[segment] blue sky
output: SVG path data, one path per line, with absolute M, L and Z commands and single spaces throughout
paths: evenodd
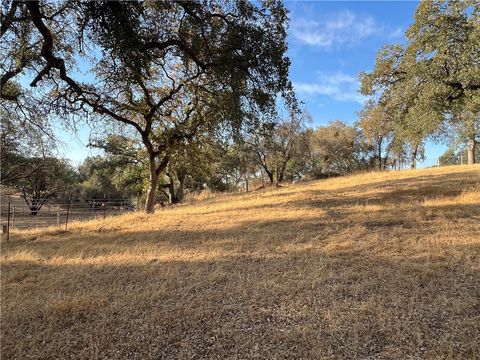
M 305 104 L 314 121 L 314 126 L 321 126 L 336 118 L 352 124 L 358 119 L 357 111 L 361 109 L 365 100 L 358 92 L 359 85 L 358 76 L 361 71 L 370 71 L 374 68 L 376 52 L 387 43 L 405 43 L 405 32 L 412 22 L 418 1 L 287 1 L 286 5 L 290 12 L 289 43 L 288 55 L 292 60 L 291 76 L 297 95 Z M 441 145 L 429 143 L 426 146 L 426 161 L 419 166 L 429 166 L 434 164 L 439 156 L 445 151 L 446 147 Z
M 380 47 L 388 43 L 404 42 L 404 33 L 411 22 L 417 3 L 409 2 L 292 2 L 285 3 L 290 11 L 289 44 L 289 56 L 292 62 L 291 77 L 298 95 L 306 104 L 317 125 L 324 124 L 333 119 L 338 118 L 351 123 L 356 120 L 356 111 L 362 108 L 365 99 L 358 93 L 358 74 L 363 70 L 369 71 L 373 69 L 376 53 Z
M 414 12 L 418 3 L 414 1 L 373 1 L 369 2 L 359 1 L 287 1 L 286 5 L 290 13 L 290 24 L 288 34 L 289 48 L 288 55 L 292 61 L 291 78 L 298 96 L 305 104 L 314 121 L 313 126 L 324 125 L 337 118 L 352 124 L 357 120 L 356 112 L 363 107 L 364 98 L 358 93 L 358 75 L 360 71 L 372 71 L 375 61 L 375 55 L 379 48 L 388 43 L 405 42 L 404 33 L 413 20 Z M 88 130 L 82 129 L 76 137 L 60 130 L 60 136 L 66 144 L 62 151 L 76 165 L 93 152 L 84 146 L 88 141 Z M 434 164 L 436 160 L 445 150 L 444 146 L 428 144 L 426 150 L 427 161 L 422 165 L 427 166 Z

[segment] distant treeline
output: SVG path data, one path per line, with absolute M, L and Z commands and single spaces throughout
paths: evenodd
M 0 38 L 3 45 L 1 54 L 2 184 L 17 190 L 30 204 L 49 197 L 142 197 L 145 201 L 145 212 L 152 213 L 158 201 L 181 202 L 186 193 L 206 189 L 226 191 L 343 174 L 357 170 L 413 167 L 424 155 L 424 145 L 427 140 L 441 141 L 456 145 L 440 161 L 455 163 L 465 150 L 468 164 L 476 161 L 475 149 L 480 131 L 480 6 L 478 1 L 421 1 L 406 35 L 406 45 L 394 44 L 383 47 L 378 53 L 373 72 L 360 74 L 361 93 L 369 99 L 354 126 L 335 120 L 327 126 L 314 129 L 307 127 L 308 113 L 298 101 L 289 77 L 290 59 L 286 56 L 288 12 L 281 1 L 251 2 L 199 1 L 127 2 L 45 1 L 5 1 Z M 56 142 L 53 129 L 60 126 L 73 132 L 88 125 L 92 131 L 91 145 L 105 150 L 102 156 L 89 158 L 77 169 L 52 155 Z M 277 107 L 285 108 L 289 116 L 281 117 Z
M 279 119 L 276 123 L 258 128 L 253 132 L 247 133 L 235 142 L 211 138 L 187 142 L 173 154 L 167 167 L 159 176 L 156 203 L 181 203 L 186 195 L 208 190 L 214 192 L 237 191 L 251 191 L 262 187 L 348 174 L 352 172 L 379 169 L 403 169 L 411 167 L 425 156 L 423 147 L 414 150 L 406 144 L 384 153 L 379 151 L 379 144 L 370 141 L 360 126 L 361 122 L 353 126 L 339 120 L 317 128 L 308 127 L 309 117 L 306 111 L 286 119 Z M 144 203 L 148 187 L 149 165 L 145 152 L 140 142 L 121 135 L 108 135 L 104 139 L 92 142 L 91 146 L 102 149 L 103 155 L 87 157 L 77 169 L 67 161 L 51 155 L 29 157 L 30 147 L 20 141 L 24 137 L 11 128 L 8 132 L 7 121 L 2 124 L 1 181 L 3 185 L 20 195 L 33 207 L 38 207 L 46 199 L 61 201 L 84 201 L 88 199 L 106 199 L 129 198 L 135 203 Z M 466 156 L 466 150 L 461 148 L 457 150 L 451 148 L 440 159 L 440 165 L 459 164 L 462 156 Z

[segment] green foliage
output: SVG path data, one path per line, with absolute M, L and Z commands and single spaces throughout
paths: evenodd
M 237 132 L 244 126 L 257 127 L 259 118 L 253 114 L 263 113 L 265 118 L 273 116 L 278 94 L 292 108 L 296 107 L 295 97 L 288 76 L 290 61 L 285 55 L 287 48 L 286 30 L 287 12 L 280 0 L 257 3 L 212 1 L 178 2 L 103 1 L 97 2 L 46 2 L 10 3 L 2 33 L 12 40 L 8 52 L 13 62 L 18 60 L 17 72 L 11 73 L 6 81 L 13 81 L 21 71 L 31 71 L 34 77 L 31 86 L 40 86 L 46 91 L 37 100 L 48 98 L 47 102 L 61 114 L 82 117 L 86 113 L 97 118 L 95 123 L 128 125 L 133 132 L 135 140 L 141 140 L 149 165 L 150 190 L 147 196 L 147 211 L 152 213 L 159 176 L 197 134 L 226 130 Z M 71 71 L 80 57 L 86 69 L 95 72 L 95 80 L 90 82 Z M 23 42 L 31 55 L 25 62 L 15 44 Z M 28 29 L 28 36 L 21 36 L 21 27 Z M 11 96 L 2 91 L 3 99 Z M 23 12 L 25 17 L 17 18 Z
M 247 133 L 244 140 L 244 151 L 251 154 L 250 159 L 259 166 L 268 177 L 271 185 L 275 182 L 277 185 L 286 180 L 293 181 L 302 175 L 303 162 L 306 147 L 308 147 L 305 131 L 306 123 L 311 120 L 310 115 L 304 110 L 302 111 L 292 111 L 286 119 L 279 118 L 274 122 L 265 122 L 259 127 Z
M 380 104 L 375 104 L 371 99 L 365 106 L 363 110 L 359 112 L 360 119 L 358 125 L 366 139 L 366 140 L 376 155 L 377 166 L 381 170 L 385 169 L 386 165 L 386 161 L 388 158 L 395 139 L 394 132 L 394 122 L 392 118 L 385 107 Z
M 463 147 L 457 148 L 453 147 L 449 148 L 440 156 L 439 161 L 439 166 L 466 164 L 468 156 L 467 149 L 464 145 Z M 480 151 L 475 154 L 476 157 L 475 162 L 480 164 Z
M 309 165 L 309 175 L 315 178 L 319 178 L 342 175 L 351 172 L 371 168 L 372 162 L 371 147 L 362 139 L 361 134 L 358 130 L 339 120 L 331 121 L 328 126 L 320 127 L 308 131 L 308 136 L 310 140 Z
M 416 10 L 414 22 L 407 31 L 407 46 L 397 45 L 386 45 L 378 53 L 374 70 L 370 73 L 361 73 L 361 94 L 373 96 L 394 124 L 393 128 L 395 140 L 403 142 L 414 153 L 428 137 L 437 137 L 443 134 L 446 122 L 461 128 L 473 128 L 468 124 L 480 113 L 480 7 L 477 1 L 422 1 Z M 470 118 L 464 114 L 471 114 Z
M 84 180 L 82 184 L 83 190 L 83 196 L 88 199 L 95 198 L 125 198 L 140 197 L 145 191 L 148 185 L 146 180 L 148 176 L 148 167 L 145 158 L 145 152 L 137 141 L 122 135 L 115 135 L 109 134 L 103 139 L 98 139 L 91 142 L 90 146 L 102 149 L 105 153 L 105 156 L 88 157 L 78 169 Z
M 21 176 L 7 179 L 2 183 L 12 189 L 23 197 L 30 209 L 32 215 L 36 215 L 44 203 L 50 199 L 65 202 L 75 198 L 78 190 L 78 184 L 79 180 L 77 172 L 73 168 L 66 160 L 60 159 L 53 157 L 25 157 L 21 155 L 17 155 L 16 159 L 17 163 L 25 169 Z

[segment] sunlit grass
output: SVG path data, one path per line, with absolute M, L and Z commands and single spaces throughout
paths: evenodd
M 415 171 L 368 173 L 241 194 L 209 195 L 188 204 L 159 209 L 155 215 L 132 214 L 69 224 L 68 232 L 56 227 L 13 232 L 10 243 L 2 242 L 1 260 L 2 268 L 2 358 L 252 358 L 370 358 L 457 359 L 480 358 L 480 165 L 438 168 Z

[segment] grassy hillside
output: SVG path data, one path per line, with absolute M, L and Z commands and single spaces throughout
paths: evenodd
M 222 196 L 197 203 L 162 210 L 153 216 L 135 214 L 72 225 L 68 233 L 55 229 L 15 232 L 9 243 L 1 242 L 1 289 L 2 313 L 1 332 L 2 358 L 103 358 L 158 359 L 162 358 L 393 359 L 480 359 L 480 169 L 478 165 L 398 172 L 370 173 L 254 193 Z

